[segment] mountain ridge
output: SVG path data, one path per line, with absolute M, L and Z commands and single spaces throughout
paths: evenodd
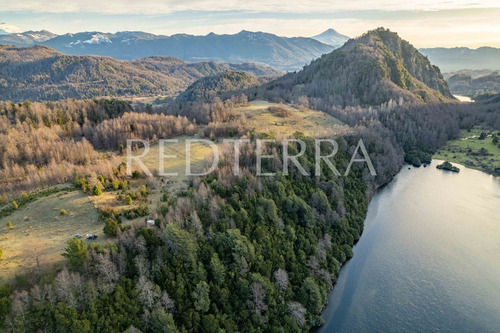
M 5 100 L 22 101 L 28 99 L 35 101 L 71 98 L 91 98 L 109 96 L 154 96 L 158 95 L 170 97 L 176 96 L 187 88 L 193 82 L 205 76 L 214 75 L 229 70 L 238 70 L 247 71 L 258 75 L 276 77 L 282 73 L 270 68 L 252 64 L 222 64 L 211 62 L 189 63 L 179 59 L 171 58 L 148 58 L 132 61 L 118 60 L 110 57 L 66 55 L 45 46 L 20 47 L 0 45 L 0 96 Z
M 333 50 L 334 46 L 328 45 L 309 37 L 282 37 L 268 33 L 243 30 L 236 34 L 219 34 L 210 33 L 204 36 L 199 36 L 184 34 L 177 34 L 170 36 L 156 35 L 144 32 L 128 31 L 113 33 L 106 33 L 95 31 L 58 35 L 40 42 L 20 34 L 15 34 L 0 36 L 0 44 L 10 44 L 20 46 L 32 46 L 36 44 L 47 46 L 70 55 L 92 55 L 109 56 L 117 59 L 130 60 L 153 56 L 171 56 L 193 62 L 208 61 L 229 62 L 233 63 L 250 62 L 269 65 L 280 70 L 296 70 L 320 56 Z
M 483 46 L 475 49 L 465 47 L 443 48 L 445 47 L 429 48 L 422 48 L 418 50 L 425 55 L 434 63 L 440 67 L 444 72 L 451 72 L 466 69 L 483 70 L 481 69 L 500 70 L 500 48 L 496 48 L 487 46 Z

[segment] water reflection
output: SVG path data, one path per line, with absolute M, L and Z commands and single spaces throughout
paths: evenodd
M 500 332 L 500 179 L 462 167 L 460 174 L 437 170 L 434 163 L 428 168 L 404 168 L 394 181 L 378 193 L 370 204 L 363 235 L 354 250 L 354 258 L 343 268 L 337 284 L 330 296 L 330 302 L 324 313 L 325 324 L 321 332 Z

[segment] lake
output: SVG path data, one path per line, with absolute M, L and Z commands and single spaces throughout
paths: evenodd
M 473 102 L 473 101 L 470 97 L 466 96 L 458 95 L 452 95 L 461 102 Z
M 329 297 L 329 303 L 323 314 L 325 324 L 318 332 L 500 332 L 500 179 L 478 171 L 459 166 L 461 170 L 458 174 L 436 169 L 437 161 L 433 161 L 428 168 L 404 168 L 389 185 L 379 190 L 370 203 L 363 234 L 354 249 L 354 256 L 342 269 L 336 285 Z

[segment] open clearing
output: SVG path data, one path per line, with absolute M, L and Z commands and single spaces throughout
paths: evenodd
M 349 127 L 345 125 L 339 120 L 323 112 L 305 108 L 300 110 L 290 105 L 271 103 L 264 101 L 252 101 L 249 106 L 236 109 L 241 112 L 246 116 L 246 120 L 248 124 L 259 132 L 272 133 L 280 133 L 286 135 L 290 135 L 297 131 L 301 132 L 308 136 L 312 136 L 317 137 L 323 135 L 339 134 L 348 131 Z M 289 111 L 289 115 L 285 117 L 280 117 L 272 113 L 268 107 L 279 106 Z
M 0 247 L 3 251 L 3 259 L 0 263 L 0 284 L 12 279 L 18 274 L 28 273 L 34 270 L 35 264 L 34 253 L 39 254 L 41 267 L 48 268 L 52 265 L 63 261 L 64 259 L 61 255 L 64 251 L 67 241 L 79 233 L 85 236 L 86 233 L 95 234 L 99 236 L 96 241 L 101 242 L 106 241 L 102 231 L 103 225 L 98 213 L 89 196 L 81 191 L 76 190 L 69 192 L 60 192 L 37 200 L 16 211 L 11 215 L 0 219 Z M 10 221 L 14 226 L 10 229 L 5 225 Z M 61 215 L 61 209 L 65 209 L 68 215 Z M 87 243 L 92 241 L 83 240 Z
M 492 142 L 492 134 L 500 134 L 497 132 L 490 133 L 486 131 L 474 127 L 470 132 L 466 131 L 462 131 L 460 139 L 450 141 L 432 157 L 435 159 L 444 160 L 460 164 L 470 168 L 479 170 L 496 175 L 500 175 L 500 147 Z M 487 137 L 483 140 L 478 140 L 482 132 L 489 133 Z M 485 151 L 481 152 L 482 147 L 488 152 L 484 155 Z
M 176 158 L 164 158 L 164 173 L 178 173 L 178 176 L 167 176 L 163 177 L 166 187 L 170 193 L 174 194 L 180 190 L 187 188 L 188 178 L 185 173 L 186 157 L 186 140 L 198 139 L 197 137 L 185 136 L 181 136 L 170 139 L 179 141 L 176 143 L 165 143 L 164 155 L 176 155 Z M 191 143 L 190 157 L 192 173 L 200 173 L 205 165 L 206 157 L 211 156 L 212 150 L 209 145 L 199 142 Z M 160 147 L 158 143 L 150 146 L 148 154 L 140 158 L 146 167 L 154 174 L 158 174 L 160 158 Z M 133 156 L 141 156 L 144 152 L 144 148 L 141 148 L 133 152 Z M 132 161 L 134 168 L 140 169 L 136 162 Z M 126 162 L 127 158 L 125 155 L 122 160 Z M 220 144 L 217 145 L 220 149 Z

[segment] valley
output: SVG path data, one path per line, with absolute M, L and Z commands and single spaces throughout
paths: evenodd
M 96 332 L 309 332 L 324 326 L 323 330 L 382 331 L 420 329 L 449 326 L 440 322 L 440 312 L 462 320 L 470 331 L 496 327 L 494 304 L 468 274 L 450 274 L 441 268 L 460 265 L 456 252 L 467 258 L 467 249 L 494 254 L 496 232 L 487 242 L 479 241 L 484 230 L 471 219 L 462 220 L 466 196 L 453 197 L 445 216 L 431 193 L 438 187 L 444 197 L 452 196 L 454 187 L 466 194 L 468 186 L 490 183 L 491 189 L 474 196 L 486 195 L 487 207 L 476 206 L 484 224 L 495 218 L 500 157 L 500 96 L 494 95 L 468 103 L 458 102 L 440 68 L 395 32 L 379 27 L 352 39 L 331 29 L 311 38 L 287 37 L 245 30 L 233 35 L 157 35 L 140 32 L 103 33 L 94 32 L 59 35 L 24 33 L 0 37 L 29 47 L 0 45 L 0 329 L 15 332 L 61 331 Z M 205 171 L 212 161 L 211 144 L 220 150 L 220 162 L 207 175 L 185 176 L 186 156 L 195 172 Z M 434 168 L 438 159 L 491 173 L 493 178 L 468 169 L 453 174 Z M 495 254 L 480 259 L 477 272 L 498 276 L 494 265 L 499 258 Z M 453 308 L 458 303 L 479 310 L 484 325 L 458 314 L 471 313 Z M 372 269 L 369 279 L 378 290 L 367 288 L 362 276 L 350 279 L 366 267 Z M 236 158 L 234 147 L 223 139 L 247 139 Z M 426 308 L 437 308 L 425 325 L 419 319 Z M 450 239 L 455 221 L 462 223 L 459 239 Z M 305 171 L 284 161 L 292 155 Z M 177 157 L 161 158 L 163 139 L 177 141 L 166 144 L 163 154 Z M 205 139 L 192 145 L 188 156 L 186 140 Z M 454 296 L 437 304 L 434 295 Z M 165 171 L 178 176 L 161 176 L 161 160 Z M 440 260 L 450 253 L 456 253 L 444 264 Z M 470 292 L 474 301 L 460 302 Z M 386 309 L 384 316 L 372 315 L 379 309 Z M 147 170 L 129 155 L 138 156 Z M 262 64 L 291 72 L 284 73 Z M 429 243 L 437 253 L 427 251 Z M 464 284 L 470 290 L 459 292 Z

